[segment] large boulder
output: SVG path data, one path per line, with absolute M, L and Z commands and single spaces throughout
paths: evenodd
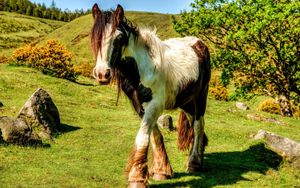
M 11 143 L 19 145 L 34 145 L 41 144 L 42 142 L 38 135 L 35 133 L 33 133 L 31 128 L 23 120 L 19 118 L 1 117 L 0 118 L 0 143 L 3 142 Z
M 273 133 L 262 130 L 259 130 L 256 136 L 255 135 L 255 139 L 263 139 L 267 146 L 272 150 L 283 157 L 290 162 L 295 167 L 300 168 L 300 142 L 295 141 L 288 138 L 277 135 Z
M 33 94 L 27 101 L 21 109 L 17 117 L 23 120 L 26 124 L 30 126 L 33 131 L 38 133 L 40 135 L 46 135 L 50 136 L 53 132 L 57 132 L 58 128 L 60 124 L 60 119 L 59 112 L 57 108 L 53 102 L 49 94 L 44 90 L 40 88 L 38 90 L 33 93 Z

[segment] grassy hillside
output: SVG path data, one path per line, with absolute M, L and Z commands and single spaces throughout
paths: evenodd
M 75 55 L 75 63 L 89 62 L 93 60 L 91 51 L 90 46 L 89 34 L 92 27 L 93 21 L 92 15 L 89 15 L 78 18 L 71 22 L 56 30 L 50 34 L 45 37 L 43 41 L 50 39 L 56 39 L 65 44 L 68 49 L 72 51 Z M 140 27 L 145 27 L 156 28 L 159 36 L 163 39 L 178 36 L 178 34 L 173 30 L 172 25 L 172 20 L 171 15 L 165 14 L 154 13 L 136 12 L 126 12 L 125 15 L 129 20 L 135 23 Z
M 0 116 L 16 116 L 19 110 L 31 94 L 39 87 L 46 89 L 49 93 L 60 111 L 63 132 L 50 142 L 50 147 L 39 148 L 21 147 L 9 145 L 0 145 L 0 187 L 125 187 L 127 182 L 124 173 L 124 168 L 133 145 L 139 124 L 139 118 L 133 112 L 127 99 L 122 97 L 117 107 L 115 103 L 117 90 L 114 86 L 98 86 L 91 80 L 81 77 L 78 84 L 45 75 L 33 69 L 20 67 L 14 67 L 4 64 L 0 64 L 0 100 L 4 105 L 0 110 Z M 163 131 L 168 154 L 175 173 L 174 179 L 161 182 L 150 181 L 150 187 L 298 187 L 300 183 L 300 170 L 292 168 L 277 155 L 267 149 L 258 141 L 254 141 L 251 136 L 261 129 L 267 130 L 300 141 L 300 124 L 299 120 L 264 114 L 268 117 L 274 117 L 288 124 L 283 126 L 275 124 L 252 121 L 245 118 L 248 113 L 261 113 L 256 111 L 256 102 L 248 102 L 252 110 L 244 112 L 229 113 L 228 109 L 235 104 L 228 102 L 219 102 L 209 98 L 206 116 L 206 125 L 205 129 L 209 139 L 209 143 L 205 156 L 205 171 L 197 174 L 186 174 L 184 165 L 187 158 L 188 152 L 179 152 L 176 147 L 176 132 Z M 177 122 L 177 111 L 169 112 Z
M 56 29 L 64 25 L 66 23 L 62 22 L 56 21 L 27 16 L 15 13 L 5 12 L 0 11 L 0 54 L 4 55 L 9 56 L 14 49 L 23 45 L 26 43 L 30 43 L 35 41 L 43 37 L 51 32 Z

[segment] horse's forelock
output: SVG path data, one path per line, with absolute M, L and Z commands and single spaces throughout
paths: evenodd
M 97 16 L 95 17 L 94 24 L 92 28 L 91 35 L 91 43 L 93 52 L 96 58 L 97 54 L 98 55 L 99 50 L 101 54 L 102 41 L 105 31 L 106 26 L 108 23 L 112 23 L 112 33 L 115 32 L 117 26 L 115 24 L 114 18 L 111 18 L 114 16 L 114 12 L 110 11 L 104 11 L 106 12 L 102 12 Z

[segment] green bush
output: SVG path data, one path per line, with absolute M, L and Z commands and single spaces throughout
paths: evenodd
M 36 68 L 41 71 L 45 74 L 48 74 L 60 78 L 69 79 L 67 80 L 75 81 L 78 75 L 75 71 L 71 62 L 72 58 L 72 53 L 66 49 L 64 45 L 59 43 L 55 40 L 50 40 L 45 44 L 47 45 L 39 46 L 26 45 L 18 49 L 13 52 L 12 58 L 15 64 L 20 65 L 25 65 Z

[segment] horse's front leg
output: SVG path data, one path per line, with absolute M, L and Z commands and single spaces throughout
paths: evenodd
M 136 137 L 135 146 L 133 151 L 129 159 L 127 167 L 129 187 L 145 187 L 147 183 L 148 178 L 147 157 L 148 150 L 149 146 L 150 138 L 153 128 L 160 114 L 163 109 L 162 105 L 163 103 L 159 100 L 153 98 L 149 103 L 145 109 L 145 114 L 144 114 L 140 128 Z
M 153 152 L 152 163 L 150 171 L 150 176 L 151 176 L 156 180 L 161 180 L 170 179 L 173 175 L 173 171 L 168 158 L 164 144 L 164 140 L 162 135 L 159 129 L 158 128 L 157 124 L 154 125 L 151 137 L 151 141 Z

